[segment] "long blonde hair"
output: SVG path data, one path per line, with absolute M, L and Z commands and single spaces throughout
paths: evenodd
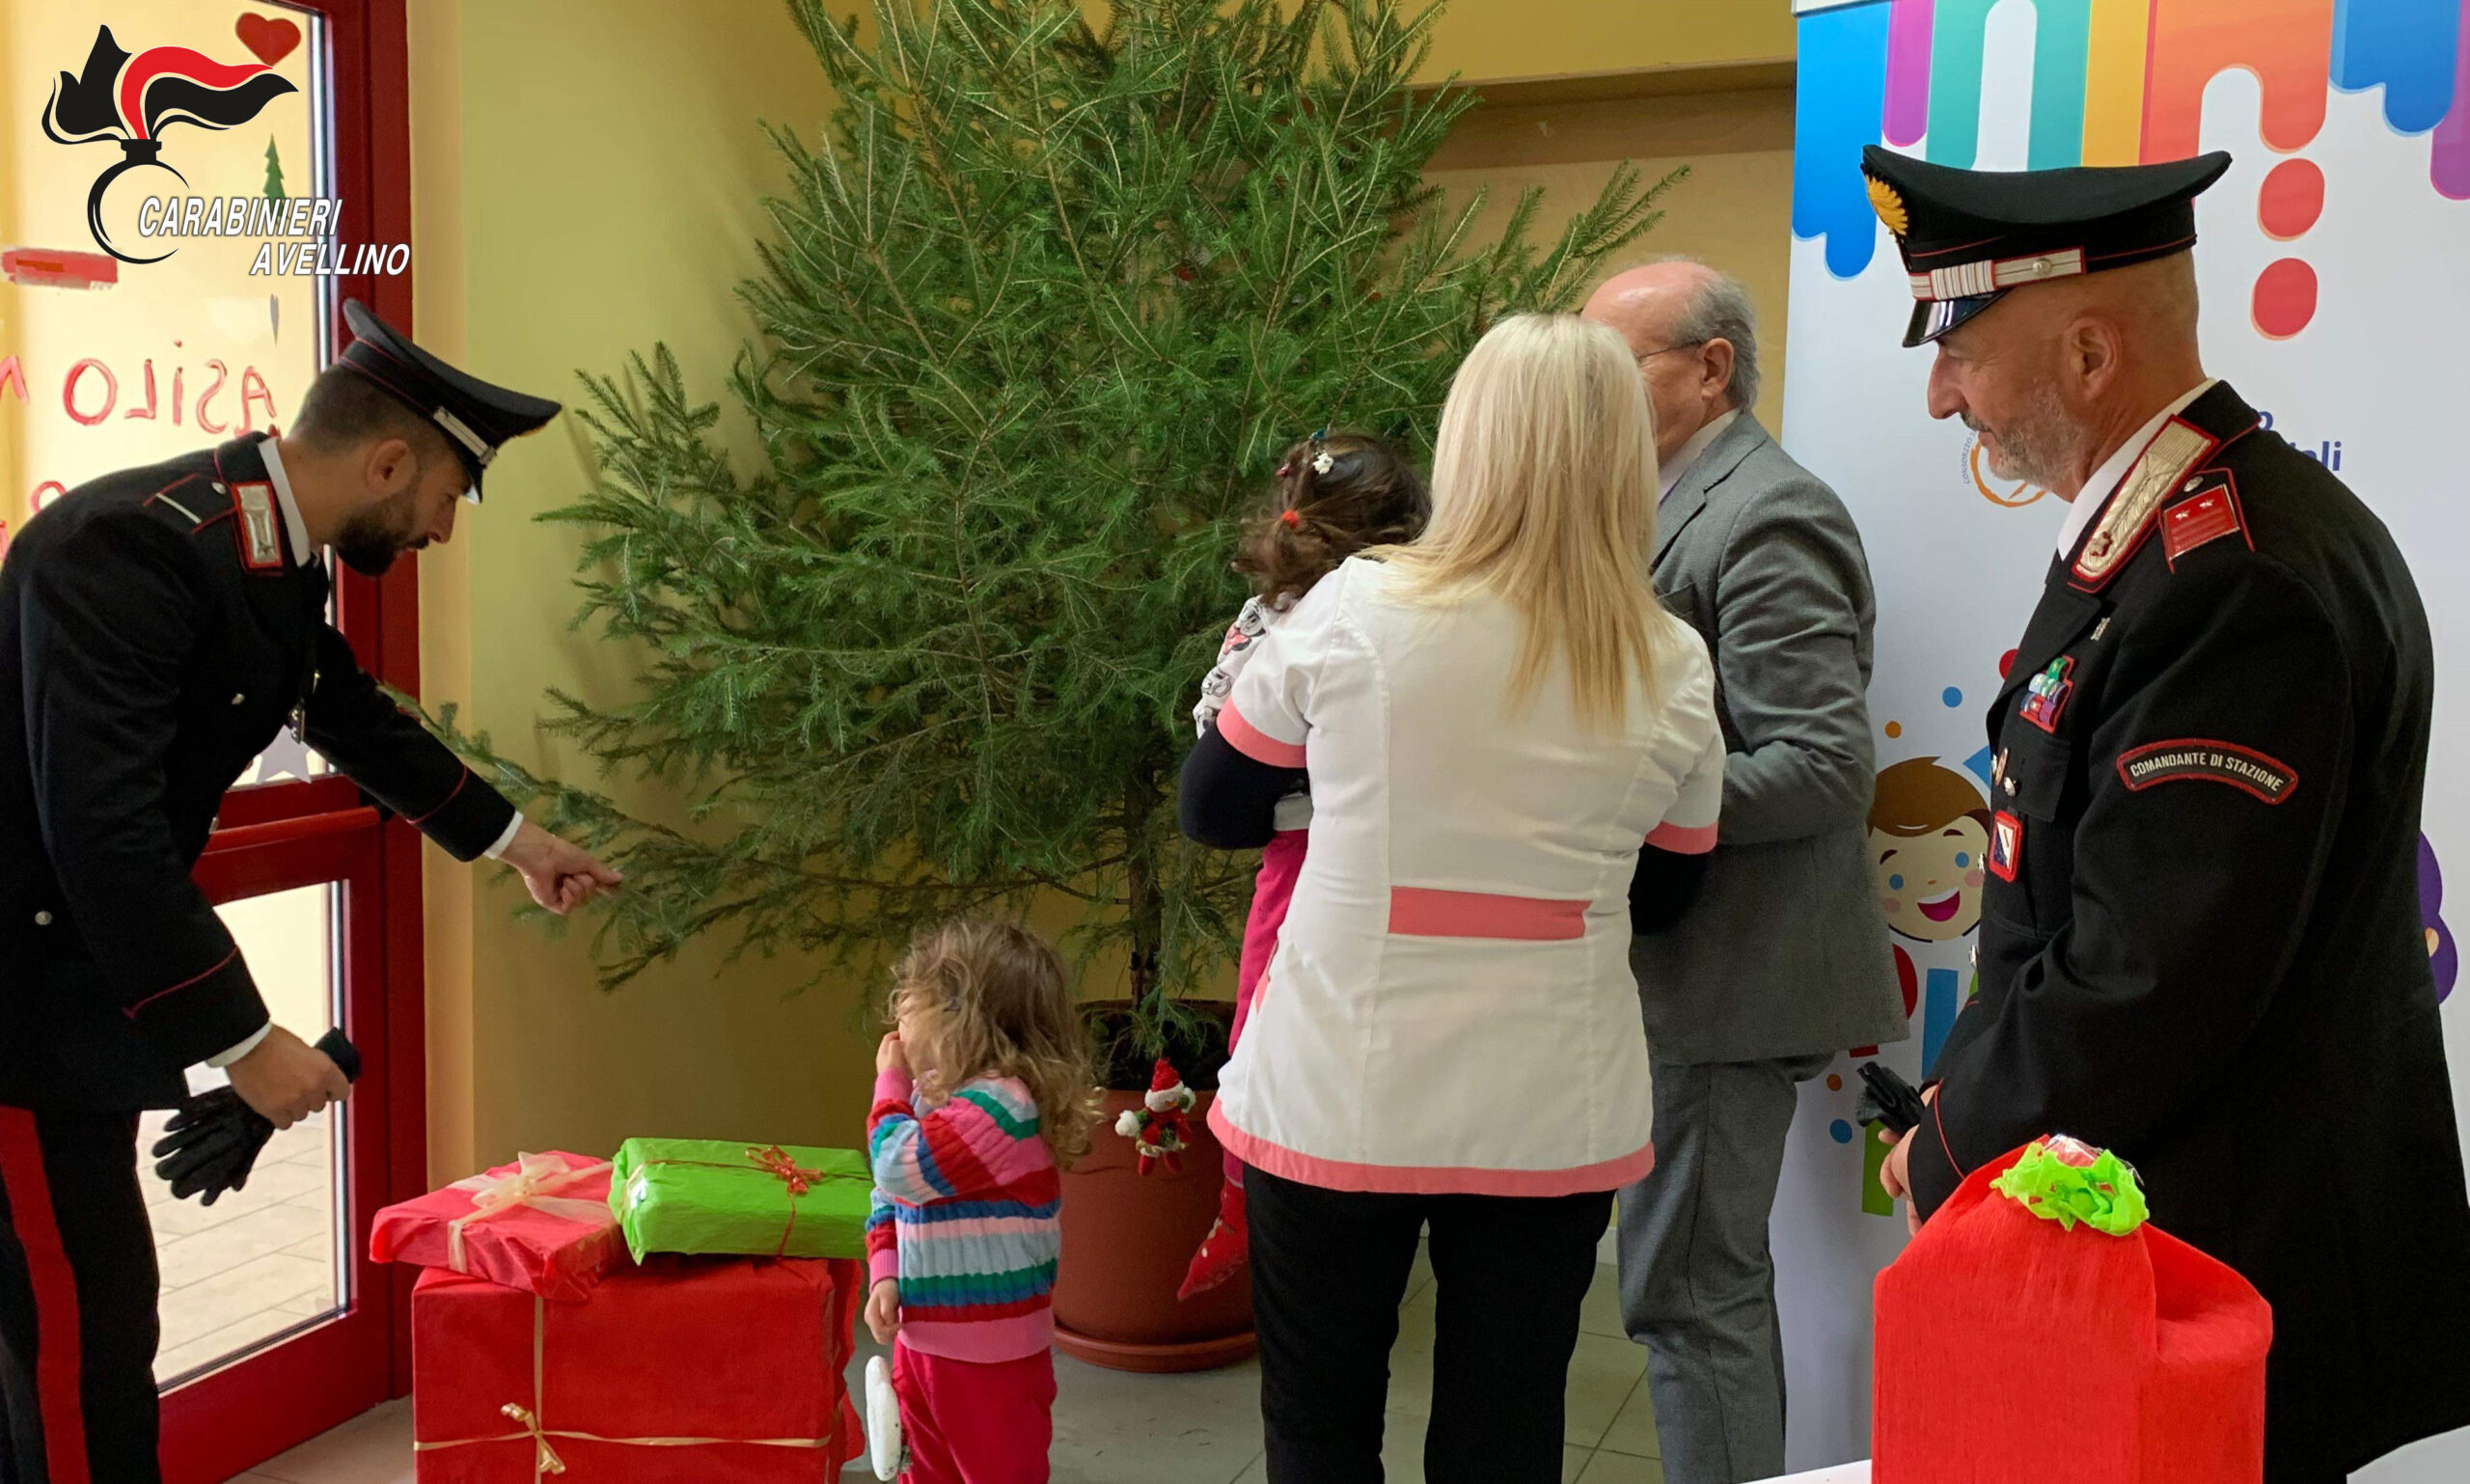
M 1418 541 L 1382 553 L 1407 579 L 1406 591 L 1424 600 L 1446 601 L 1479 590 L 1496 594 L 1524 619 L 1524 637 L 1510 679 L 1510 703 L 1527 701 L 1554 663 L 1566 664 L 1578 718 L 1590 728 L 1615 731 L 1626 722 L 1631 679 L 1653 695 L 1656 645 L 1671 622 L 1652 592 L 1652 552 L 1658 476 L 1650 409 L 1637 365 L 1618 333 L 1570 314 L 1534 315 L 1505 318 L 1479 341 L 1456 373 L 1441 420 L 1431 483 L 1434 514 Z
M 1029 1087 L 1038 1107 L 1040 1136 L 1064 1168 L 1089 1149 L 1098 1102 L 1084 1031 L 1058 954 L 1042 938 L 1015 925 L 964 918 L 919 933 L 893 970 L 889 1017 L 896 1023 L 905 1009 L 932 1029 L 933 1045 L 913 1050 L 930 1056 L 935 1065 L 919 1068 L 921 1090 L 941 1098 L 968 1080 L 989 1076 L 1016 1078 Z

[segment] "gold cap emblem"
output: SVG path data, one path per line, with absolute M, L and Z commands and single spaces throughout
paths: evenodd
M 1866 180 L 1868 200 L 1874 210 L 1892 234 L 1901 239 L 1908 231 L 1908 217 L 1906 206 L 1899 193 L 1887 182 L 1874 176 L 1867 176 Z

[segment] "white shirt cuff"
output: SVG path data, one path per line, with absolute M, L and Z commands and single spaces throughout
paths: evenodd
M 483 853 L 485 858 L 493 861 L 501 859 L 504 851 L 514 841 L 524 822 L 524 816 L 517 812 L 495 842 Z
M 210 1069 L 223 1070 L 257 1049 L 271 1033 L 274 1025 L 270 1022 L 253 1034 L 226 1051 L 207 1059 L 205 1064 Z

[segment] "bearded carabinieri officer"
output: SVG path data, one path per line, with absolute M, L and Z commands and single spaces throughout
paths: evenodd
M 2198 359 L 2193 199 L 2229 167 L 2226 154 L 2154 166 L 1991 174 L 1939 168 L 1873 148 L 1864 160 L 1873 205 L 1899 240 L 1916 300 L 1906 344 L 1935 344 L 1928 408 L 1974 428 L 1994 470 L 2072 502 L 2054 562 L 1989 720 L 1995 810 L 1978 952 L 1979 989 L 1936 1058 L 1930 1116 L 1894 1150 L 1881 1176 L 1923 1222 L 1973 1168 L 2042 1134 L 2067 1133 L 2114 1149 L 2140 1168 L 2156 1223 L 2237 1268 L 2271 1304 L 2266 1478 L 2280 1484 L 2332 1481 L 2401 1444 L 2470 1422 L 2470 1209 L 2414 874 L 2434 675 L 2429 626 L 2407 565 L 2383 524 L 2338 479 L 2275 434 Z
M 0 566 L 0 1474 L 21 1484 L 148 1484 L 156 1479 L 156 1264 L 135 1162 L 138 1112 L 179 1105 L 189 1065 L 223 1067 L 242 1101 L 284 1127 L 347 1094 L 336 1064 L 270 1018 L 233 940 L 189 878 L 225 791 L 287 724 L 372 797 L 463 860 L 491 855 L 517 868 L 539 903 L 561 913 L 619 881 L 616 872 L 527 820 L 381 692 L 325 618 L 330 586 L 321 548 L 370 576 L 452 533 L 458 500 L 480 498 L 481 475 L 503 442 L 542 426 L 559 405 L 479 381 L 435 359 L 355 303 L 344 306 L 355 341 L 310 389 L 289 435 L 249 437 L 73 489 L 27 525 Z

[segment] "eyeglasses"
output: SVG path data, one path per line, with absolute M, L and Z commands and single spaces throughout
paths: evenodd
M 1634 356 L 1633 360 L 1641 366 L 1653 358 L 1677 351 L 1700 347 L 1709 343 L 1706 339 L 1694 341 L 1668 346 Z

